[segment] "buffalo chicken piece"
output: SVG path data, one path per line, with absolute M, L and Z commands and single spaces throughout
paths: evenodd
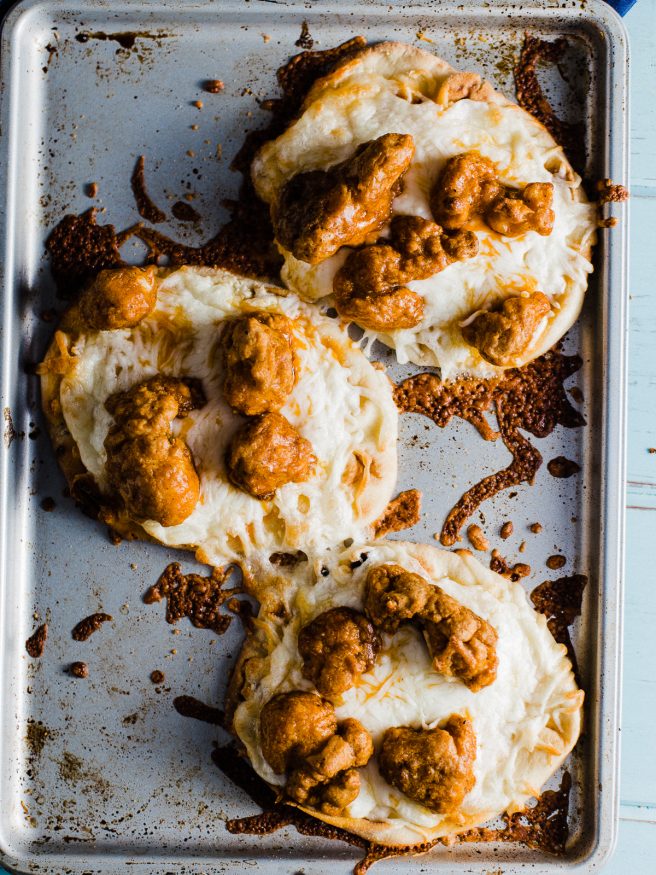
M 316 459 L 312 450 L 312 446 L 281 413 L 270 412 L 251 419 L 238 429 L 231 441 L 226 454 L 228 476 L 232 483 L 258 499 L 265 500 L 272 498 L 277 489 L 291 482 L 302 482 L 310 478 Z
M 250 416 L 278 410 L 284 405 L 295 384 L 294 362 L 291 341 L 291 323 L 285 316 L 261 312 L 241 317 L 227 324 L 221 337 L 224 374 L 223 390 L 227 402 L 235 410 L 245 415 Z
M 459 715 L 452 715 L 442 728 L 428 729 L 405 727 L 394 727 L 385 731 L 378 759 L 380 772 L 387 782 L 418 803 L 435 812 L 447 815 L 458 811 L 466 795 L 475 785 L 473 766 L 476 756 L 476 736 L 470 721 Z
M 430 193 L 430 205 L 434 220 L 449 230 L 462 229 L 475 218 L 480 217 L 494 230 L 505 236 L 515 237 L 532 230 L 547 237 L 552 231 L 555 218 L 552 208 L 553 188 L 552 183 L 528 183 L 522 190 L 505 185 L 498 180 L 496 168 L 491 161 L 475 152 L 469 152 L 455 156 L 448 160 Z
M 206 403 L 198 381 L 157 376 L 138 384 L 125 392 L 116 393 L 107 400 L 106 409 L 115 417 L 104 443 L 107 456 L 106 468 L 109 485 L 122 499 L 130 515 L 139 521 L 154 520 L 166 527 L 180 524 L 192 513 L 199 499 L 200 485 L 191 451 L 183 439 L 172 436 L 172 422 Z
M 382 565 L 370 569 L 365 585 L 364 604 L 366 614 L 378 628 L 392 635 L 403 622 L 416 622 L 422 631 L 436 671 L 444 675 L 459 677 L 474 693 L 495 681 L 498 661 L 496 651 L 497 633 L 489 623 L 446 593 L 438 586 L 430 584 L 419 575 L 408 572 L 398 565 Z
M 368 619 L 359 612 L 347 607 L 338 607 L 322 613 L 301 629 L 298 638 L 298 648 L 303 661 L 303 676 L 314 683 L 320 694 L 327 696 L 336 696 L 350 689 L 358 677 L 372 668 L 381 645 L 380 637 Z
M 344 246 L 358 246 L 365 242 L 370 234 L 379 230 L 389 218 L 393 199 L 399 192 L 402 178 L 409 166 L 414 154 L 414 139 L 408 134 L 389 133 L 360 145 L 352 157 L 326 170 L 315 170 L 298 174 L 290 179 L 282 189 L 277 205 L 272 209 L 272 219 L 277 240 L 299 260 L 315 265 L 328 258 Z
M 102 270 L 80 296 L 79 306 L 81 315 L 88 327 L 95 330 L 109 330 L 134 327 L 153 311 L 157 300 L 157 288 L 154 268 L 125 267 L 123 268 Z
M 499 310 L 481 312 L 468 324 L 462 328 L 462 334 L 467 343 L 476 348 L 485 360 L 497 366 L 512 366 L 531 346 L 540 327 L 551 311 L 550 300 L 542 292 L 535 292 L 527 297 L 519 296 L 509 298 L 504 301 Z

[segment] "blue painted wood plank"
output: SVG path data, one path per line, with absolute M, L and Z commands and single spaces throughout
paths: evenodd
M 654 225 L 656 209 L 656 199 L 639 197 L 631 199 L 630 208 L 631 233 L 630 254 L 630 279 L 629 396 L 628 475 L 630 504 L 645 504 L 656 507 L 656 454 L 649 454 L 648 447 L 656 447 L 656 297 L 654 286 L 654 266 L 653 253 L 656 236 Z
M 624 808 L 651 807 L 650 813 L 634 811 L 632 816 L 656 820 L 656 758 L 645 754 L 653 747 L 654 723 L 656 716 L 656 682 L 654 678 L 654 630 L 656 626 L 656 589 L 653 571 L 653 545 L 656 526 L 656 513 L 628 510 L 627 560 L 625 602 L 624 682 L 623 697 L 621 798 Z
M 621 820 L 620 825 L 617 848 L 615 853 L 603 871 L 605 875 L 652 875 L 656 869 L 656 829 L 654 824 L 625 820 Z
M 635 194 L 656 195 L 656 165 L 654 158 L 656 143 L 656 114 L 653 97 L 656 78 L 656 3 L 652 0 L 638 0 L 637 4 L 629 11 L 624 20 L 630 35 L 630 51 L 632 74 L 631 103 L 631 139 L 632 187 Z

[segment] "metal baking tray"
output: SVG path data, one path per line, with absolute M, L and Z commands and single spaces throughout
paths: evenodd
M 220 705 L 228 671 L 238 651 L 241 633 L 236 621 L 223 638 L 181 622 L 174 637 L 161 605 L 146 606 L 140 597 L 175 554 L 163 548 L 137 543 L 112 546 L 103 527 L 84 517 L 62 493 L 65 485 L 52 454 L 39 410 L 38 382 L 27 366 L 39 360 L 54 328 L 41 315 L 63 303 L 56 298 L 42 247 L 48 232 L 64 214 L 99 206 L 99 221 L 126 227 L 137 219 L 128 181 L 136 156 L 146 154 L 150 194 L 163 205 L 193 189 L 206 238 L 226 219 L 220 199 L 236 195 L 240 178 L 228 166 L 246 131 L 266 123 L 257 99 L 276 95 L 275 69 L 294 52 L 304 19 L 317 48 L 331 47 L 360 32 L 372 40 L 401 39 L 434 51 L 458 67 L 478 70 L 512 95 L 512 67 L 525 31 L 547 38 L 565 34 L 572 38 L 566 83 L 551 71 L 542 71 L 559 112 L 585 121 L 591 177 L 627 181 L 627 38 L 618 16 L 601 1 L 524 4 L 319 2 L 184 2 L 155 0 L 26 0 L 11 7 L 2 28 L 0 196 L 2 207 L 2 406 L 11 413 L 0 455 L 2 499 L 0 610 L 0 861 L 13 872 L 64 873 L 175 872 L 349 873 L 359 853 L 344 844 L 299 836 L 292 828 L 261 838 L 228 834 L 224 820 L 256 812 L 253 803 L 211 764 L 210 753 L 219 729 L 177 715 L 171 699 L 183 693 Z M 574 639 L 587 698 L 585 734 L 568 764 L 574 776 L 570 842 L 566 856 L 557 860 L 519 846 L 464 845 L 380 864 L 383 872 L 414 873 L 436 865 L 463 872 L 596 870 L 613 850 L 617 818 L 623 573 L 627 222 L 625 208 L 612 208 L 623 219 L 612 232 L 602 232 L 584 313 L 564 344 L 585 359 L 581 372 L 569 382 L 582 388 L 587 428 L 557 431 L 537 444 L 546 461 L 560 454 L 581 462 L 581 475 L 557 481 L 542 466 L 535 484 L 501 494 L 482 507 L 493 546 L 533 569 L 526 588 L 566 573 L 584 572 L 590 577 Z M 401 418 L 399 489 L 418 486 L 425 494 L 421 524 L 399 536 L 432 543 L 447 512 L 470 483 L 508 463 L 502 443 L 485 443 L 466 422 L 455 421 L 443 431 L 415 415 Z M 100 608 L 115 618 L 85 644 L 72 641 L 70 631 L 77 621 Z M 51 628 L 43 659 L 30 661 L 23 642 L 46 617 Z M 90 678 L 75 681 L 63 669 L 76 658 L 89 662 Z M 556 551 L 569 559 L 562 572 L 549 572 L 544 560 Z M 195 228 L 174 223 L 166 229 L 185 240 L 200 240 Z M 201 80 L 218 78 L 226 84 L 220 96 L 201 92 Z M 494 535 L 505 519 L 514 521 L 515 536 L 503 543 Z M 148 679 L 152 669 L 164 670 L 167 680 L 157 689 Z M 83 185 L 96 181 L 99 195 L 90 201 Z M 545 526 L 540 536 L 527 534 L 533 520 Z M 115 34 L 140 33 L 131 46 Z M 395 379 L 417 369 L 392 367 Z M 55 498 L 54 511 L 41 508 L 45 497 Z M 127 246 L 123 252 L 137 260 L 143 253 Z

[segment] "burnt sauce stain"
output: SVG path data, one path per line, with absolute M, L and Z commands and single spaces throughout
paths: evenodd
M 72 663 L 69 667 L 69 673 L 70 675 L 79 679 L 84 679 L 88 677 L 89 673 L 88 665 L 84 662 L 80 661 L 77 661 Z
M 486 440 L 495 440 L 499 434 L 512 456 L 512 463 L 502 470 L 484 478 L 464 493 L 448 514 L 441 531 L 440 540 L 443 546 L 455 545 L 464 524 L 483 503 L 501 491 L 523 483 L 532 483 L 543 461 L 540 452 L 519 431 L 527 431 L 539 439 L 548 436 L 558 424 L 570 428 L 583 426 L 586 419 L 570 404 L 563 382 L 581 368 L 582 360 L 578 355 L 566 356 L 557 347 L 519 369 L 508 369 L 501 377 L 489 380 L 462 380 L 444 383 L 434 373 L 421 373 L 405 380 L 395 388 L 395 400 L 400 411 L 423 414 L 444 428 L 455 415 L 472 423 Z M 500 433 L 491 428 L 483 414 L 494 407 Z
M 145 604 L 154 604 L 166 598 L 166 621 L 170 624 L 176 624 L 182 617 L 188 617 L 195 627 L 209 629 L 220 635 L 228 629 L 232 618 L 220 612 L 223 604 L 237 594 L 244 591 L 238 586 L 227 589 L 223 587 L 231 575 L 231 568 L 222 569 L 214 568 L 209 576 L 205 577 L 196 573 L 182 574 L 180 563 L 174 562 L 167 566 L 154 585 L 149 588 L 143 597 Z
M 4 439 L 5 447 L 9 449 L 14 440 L 18 437 L 20 437 L 20 433 L 15 428 L 10 407 L 4 407 L 3 414 L 5 424 L 4 431 Z
M 421 517 L 421 501 L 422 493 L 416 489 L 410 489 L 400 493 L 390 501 L 381 517 L 373 523 L 374 534 L 376 538 L 384 537 L 390 533 L 404 530 L 413 526 L 419 522 Z
M 313 49 L 314 41 L 311 36 L 307 20 L 302 21 L 300 37 L 295 42 L 295 46 L 308 50 Z
M 584 175 L 587 158 L 585 128 L 583 121 L 573 123 L 564 121 L 557 116 L 550 104 L 540 84 L 537 73 L 538 65 L 543 64 L 557 65 L 568 48 L 568 40 L 565 36 L 549 42 L 526 33 L 519 60 L 514 69 L 515 90 L 518 104 L 542 123 L 564 150 L 572 165 L 577 172 Z
M 569 628 L 581 613 L 583 593 L 588 581 L 587 575 L 575 574 L 539 584 L 531 593 L 530 597 L 535 609 L 547 618 L 547 624 L 555 640 L 566 647 L 576 675 L 578 674 L 577 663 L 570 635 Z
M 25 741 L 32 755 L 36 757 L 40 756 L 46 743 L 57 733 L 49 728 L 40 721 L 35 720 L 32 718 L 28 718 L 27 725 L 27 729 L 25 737 Z
M 581 470 L 580 466 L 577 462 L 570 460 L 563 456 L 558 456 L 548 462 L 547 467 L 548 471 L 553 477 L 562 479 L 570 477 L 577 473 Z
M 173 35 L 161 32 L 153 33 L 146 31 L 132 31 L 112 32 L 108 33 L 103 31 L 84 31 L 76 34 L 75 40 L 80 43 L 87 43 L 92 40 L 99 41 L 116 41 L 122 48 L 130 50 L 134 47 L 137 39 L 157 40 L 169 38 Z
M 180 221 L 189 222 L 197 222 L 201 220 L 201 215 L 190 203 L 183 201 L 176 201 L 171 208 L 171 212 L 174 217 Z
M 111 615 L 101 612 L 97 612 L 85 618 L 76 624 L 72 631 L 72 638 L 77 641 L 87 641 L 94 633 L 100 629 L 103 623 L 112 621 L 113 617 Z
M 224 712 L 218 708 L 211 706 L 192 696 L 188 695 L 182 695 L 174 698 L 173 705 L 178 714 L 182 716 L 187 717 L 216 726 L 224 726 Z
M 167 217 L 165 213 L 153 202 L 147 190 L 145 178 L 145 155 L 140 155 L 136 162 L 131 178 L 131 186 L 138 212 L 141 217 L 152 224 L 157 224 L 165 221 Z
M 46 241 L 46 250 L 50 257 L 50 266 L 60 296 L 64 298 L 73 298 L 87 282 L 101 270 L 125 266 L 119 249 L 134 233 L 134 227 L 118 234 L 112 224 L 98 225 L 96 218 L 97 212 L 94 207 L 78 215 L 70 214 L 63 217 L 51 232 Z
M 338 840 L 363 849 L 366 854 L 353 868 L 354 875 L 364 875 L 373 864 L 387 858 L 425 853 L 437 845 L 454 843 L 453 837 L 439 839 L 419 845 L 400 847 L 392 847 L 376 844 L 319 820 L 291 806 L 276 800 L 276 794 L 256 773 L 234 743 L 223 746 L 215 746 L 212 755 L 213 762 L 228 778 L 248 795 L 263 811 L 252 816 L 228 820 L 226 826 L 229 832 L 236 834 L 265 835 L 291 825 L 302 835 Z M 569 835 L 568 817 L 571 776 L 565 772 L 558 790 L 546 790 L 534 804 L 514 814 L 502 814 L 503 826 L 497 829 L 482 827 L 469 830 L 455 837 L 455 843 L 470 843 L 519 842 L 531 848 L 562 856 Z
M 48 634 L 48 624 L 44 623 L 37 628 L 30 637 L 26 640 L 25 645 L 26 650 L 29 656 L 34 659 L 40 658 L 43 655 Z

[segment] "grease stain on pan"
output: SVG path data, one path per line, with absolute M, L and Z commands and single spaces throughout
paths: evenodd
M 120 47 L 129 50 L 135 47 L 136 41 L 138 39 L 158 40 L 172 38 L 172 34 L 161 32 L 152 33 L 147 31 L 128 31 L 108 33 L 101 31 L 83 31 L 76 34 L 75 39 L 77 42 L 86 43 L 92 40 L 105 41 L 114 41 L 118 43 Z

